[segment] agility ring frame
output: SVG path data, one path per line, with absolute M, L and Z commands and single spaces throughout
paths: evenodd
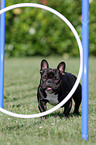
M 53 112 L 58 109 L 68 101 L 71 97 L 75 91 L 78 86 L 82 75 L 83 63 L 83 51 L 81 42 L 77 33 L 75 29 L 71 23 L 61 14 L 55 10 L 51 8 L 40 4 L 32 3 L 22 3 L 20 4 L 12 5 L 1 10 L 0 11 L 1 16 L 7 11 L 11 10 L 15 8 L 24 7 L 33 7 L 43 9 L 48 11 L 56 15 L 60 18 L 66 23 L 73 33 L 77 41 L 78 47 L 79 45 L 80 57 L 80 66 L 78 76 L 76 81 L 72 89 L 69 93 L 64 100 L 57 105 L 51 109 L 42 113 L 29 115 L 18 114 L 11 112 L 8 111 L 4 109 L 0 106 L 0 111 L 8 115 L 21 118 L 35 118 L 44 116 L 49 114 Z M 4 54 L 0 53 L 0 63 L 0 67 L 2 67 L 1 65 L 3 65 L 3 70 L 1 73 L 2 74 L 3 73 L 4 76 Z M 0 87 L 2 88 L 1 84 L 1 80 L 0 83 Z M 1 94 L 0 92 L 0 96 L 1 98 Z M 1 44 L 0 46 L 1 48 Z M 4 50 L 3 51 L 4 53 Z M 1 78 L 1 75 L 0 76 Z

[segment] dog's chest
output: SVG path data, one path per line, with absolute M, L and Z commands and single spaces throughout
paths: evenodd
M 52 105 L 57 105 L 59 103 L 58 98 L 58 93 L 57 95 L 53 94 L 51 94 L 47 93 L 46 99 L 50 102 L 48 103 Z

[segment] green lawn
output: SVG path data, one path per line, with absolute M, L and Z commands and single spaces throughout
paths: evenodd
M 57 110 L 57 111 L 53 113 L 46 119 L 42 118 L 32 119 L 23 119 L 11 117 L 2 113 L 0 113 L 0 145 L 41 145 L 39 144 L 46 145 L 80 145 L 95 145 L 96 143 L 96 97 L 95 93 L 96 87 L 96 58 L 90 58 L 89 61 L 89 116 L 89 139 L 87 142 L 82 140 L 81 135 L 81 116 L 73 116 L 72 112 L 71 110 L 70 118 L 66 119 L 62 117 L 63 109 L 61 108 Z M 5 59 L 5 75 L 4 96 L 4 108 L 7 110 L 17 113 L 24 114 L 28 114 L 39 113 L 37 99 L 36 95 L 39 82 L 40 75 L 39 73 L 41 57 L 34 57 L 32 58 L 18 58 Z M 66 58 L 65 61 L 67 65 L 66 70 L 66 71 L 71 72 L 77 76 L 79 67 L 79 59 L 75 58 Z M 52 67 L 56 68 L 57 64 L 61 61 L 63 60 L 63 58 L 57 57 L 48 57 L 47 60 L 51 63 L 50 67 Z M 52 108 L 52 106 L 48 104 L 48 108 Z M 80 114 L 81 112 L 81 106 L 80 108 Z

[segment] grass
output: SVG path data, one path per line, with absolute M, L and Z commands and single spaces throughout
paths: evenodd
M 32 119 L 24 119 L 16 118 L 5 115 L 2 113 L 0 113 L 0 145 L 34 145 L 38 145 L 42 144 L 47 145 L 78 145 L 95 145 L 96 143 L 96 96 L 95 94 L 96 84 L 95 80 L 96 76 L 96 62 L 95 58 L 90 58 L 89 61 L 89 139 L 87 142 L 82 140 L 81 135 L 81 116 L 75 116 L 72 114 L 73 108 L 68 119 L 63 118 L 62 115 L 63 111 L 62 108 L 59 109 L 55 112 L 50 115 L 49 115 L 47 119 L 42 118 Z M 35 57 L 31 58 L 14 58 L 6 59 L 5 62 L 5 74 L 4 95 L 4 108 L 7 110 L 18 113 L 23 114 L 28 114 L 39 113 L 37 100 L 36 95 L 37 91 L 37 87 L 39 83 L 40 74 L 39 73 L 41 57 Z M 74 73 L 77 77 L 79 66 L 79 59 L 77 58 L 72 58 L 68 59 L 65 59 L 66 65 L 67 63 L 66 71 Z M 51 65 L 49 66 L 57 68 L 56 67 L 59 62 L 63 59 L 59 57 L 48 57 L 47 59 Z M 50 105 L 48 105 L 48 109 L 49 108 L 53 107 Z M 80 108 L 80 114 L 81 112 L 81 106 Z

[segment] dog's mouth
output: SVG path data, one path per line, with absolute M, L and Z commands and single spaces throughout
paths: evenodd
M 52 88 L 48 87 L 46 90 L 46 93 L 52 94 L 53 92 Z

